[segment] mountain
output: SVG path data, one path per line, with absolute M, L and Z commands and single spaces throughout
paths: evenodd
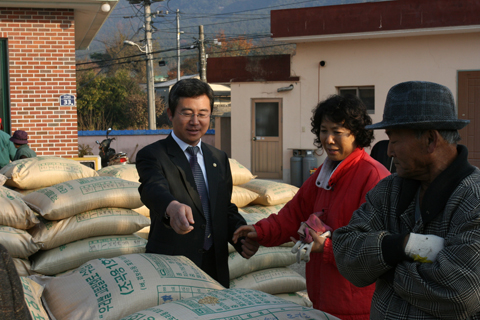
M 169 65 L 165 69 L 176 64 L 177 30 L 176 13 L 179 9 L 179 22 L 182 33 L 180 43 L 181 48 L 193 46 L 199 37 L 199 25 L 204 25 L 205 39 L 212 42 L 222 30 L 227 38 L 242 36 L 256 43 L 264 43 L 271 41 L 270 32 L 270 11 L 283 9 L 335 5 L 353 3 L 382 1 L 384 0 L 193 0 L 168 0 L 160 2 L 153 2 L 150 7 L 153 14 L 152 22 L 155 32 L 153 33 L 154 51 L 160 51 L 156 58 L 163 58 Z M 120 0 L 93 41 L 88 50 L 77 50 L 77 59 L 88 58 L 91 54 L 105 52 L 105 46 L 111 45 L 113 40 L 121 34 L 141 45 L 145 35 L 143 27 L 144 21 L 144 9 L 142 5 L 131 5 L 128 0 Z M 181 58 L 192 57 L 198 54 L 196 50 L 182 50 Z

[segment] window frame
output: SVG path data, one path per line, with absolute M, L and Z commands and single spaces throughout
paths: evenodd
M 363 89 L 372 89 L 373 91 L 373 99 L 374 97 L 373 105 L 370 109 L 366 102 L 365 104 L 367 108 L 367 113 L 370 114 L 375 114 L 375 86 L 371 85 L 373 86 L 338 86 L 337 88 L 337 92 L 340 96 L 342 90 L 355 90 L 356 92 L 356 96 L 360 99 L 361 99 L 360 94 L 360 90 Z

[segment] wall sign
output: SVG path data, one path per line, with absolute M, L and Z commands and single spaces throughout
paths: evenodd
M 60 106 L 75 106 L 75 96 L 68 94 L 64 94 L 59 97 Z

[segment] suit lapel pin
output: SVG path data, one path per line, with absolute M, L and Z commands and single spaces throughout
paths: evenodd
M 217 167 L 217 164 L 215 163 L 213 163 L 213 167 Z

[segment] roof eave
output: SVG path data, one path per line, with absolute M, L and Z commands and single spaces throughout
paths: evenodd
M 45 0 L 2 0 L 0 3 L 0 7 L 21 8 L 36 8 L 49 9 L 53 8 L 74 9 L 75 29 L 75 49 L 80 50 L 87 49 L 99 31 L 101 27 L 109 16 L 117 4 L 119 0 Z M 105 2 L 109 4 L 111 8 L 109 12 L 104 12 L 100 9 Z
M 381 38 L 404 37 L 417 36 L 434 35 L 477 32 L 480 32 L 480 25 L 473 25 L 471 26 L 465 26 L 437 28 L 416 29 L 402 30 L 380 31 L 371 32 L 349 33 L 336 34 L 318 35 L 299 36 L 291 37 L 280 37 L 272 38 L 277 41 L 288 43 L 317 42 L 343 40 L 353 40 L 370 39 Z

